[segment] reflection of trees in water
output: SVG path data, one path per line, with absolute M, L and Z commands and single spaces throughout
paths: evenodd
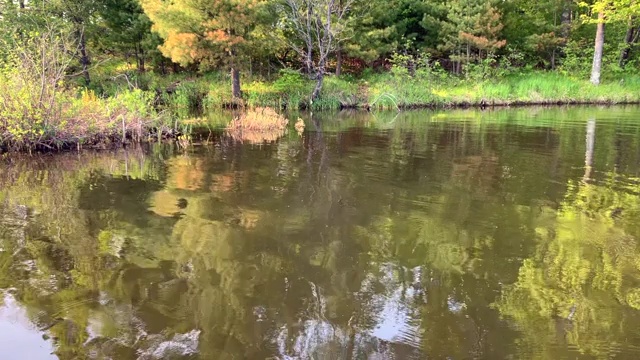
M 552 358 L 558 354 L 551 351 L 553 343 L 576 348 L 581 352 L 601 358 L 612 356 L 621 352 L 637 352 L 636 345 L 640 339 L 635 330 L 640 304 L 640 252 L 638 246 L 640 206 L 638 182 L 632 178 L 623 179 L 616 173 L 594 174 L 595 120 L 589 120 L 587 124 L 584 176 L 579 180 L 568 180 L 566 196 L 557 210 L 543 207 L 535 219 L 537 246 L 535 253 L 524 261 L 515 284 L 507 288 L 497 306 L 501 313 L 516 322 L 525 334 L 521 340 L 520 351 L 526 354 L 541 353 L 544 357 Z M 616 133 L 615 144 L 619 152 L 620 138 Z M 615 168 L 619 167 L 620 156 L 616 156 Z
M 426 293 L 433 297 L 443 281 L 418 277 L 427 254 L 436 254 L 430 261 L 444 271 L 465 272 L 464 241 L 453 247 L 458 257 L 450 255 L 448 241 L 456 242 L 459 235 L 447 235 L 456 228 L 445 226 L 431 237 L 424 235 L 441 226 L 441 220 L 420 219 L 418 209 L 410 220 L 395 217 L 413 204 L 398 203 L 398 197 L 409 199 L 413 190 L 395 189 L 393 194 L 386 193 L 385 179 L 401 166 L 410 166 L 403 144 L 411 144 L 409 133 L 391 146 L 398 151 L 398 164 L 388 168 L 376 161 L 375 150 L 390 143 L 384 137 L 374 140 L 362 133 L 338 137 L 316 131 L 305 135 L 301 143 L 284 142 L 264 149 L 222 149 L 206 159 L 196 154 L 174 158 L 149 177 L 113 176 L 99 166 L 94 170 L 76 172 L 57 192 L 66 194 L 62 208 L 76 209 L 61 223 L 65 240 L 55 244 L 62 249 L 72 249 L 67 257 L 74 276 L 64 278 L 65 268 L 44 270 L 66 279 L 59 287 L 65 291 L 48 300 L 57 305 L 50 309 L 44 306 L 50 332 L 58 334 L 58 354 L 67 358 L 86 351 L 81 345 L 87 343 L 93 353 L 125 357 L 132 356 L 133 349 L 151 349 L 150 342 L 160 344 L 199 330 L 199 350 L 202 356 L 268 356 L 276 351 L 296 358 L 312 353 L 321 356 L 406 354 L 418 355 Z M 434 300 L 433 319 L 451 312 L 454 324 L 464 311 L 460 301 L 450 294 L 450 285 L 439 290 L 443 295 Z M 358 159 L 336 153 L 337 149 L 363 151 Z M 53 203 L 42 206 L 42 215 L 50 216 Z M 383 324 L 397 314 L 404 319 L 395 324 Z M 363 230 L 381 226 L 374 234 Z M 44 260 L 46 253 L 30 253 Z M 165 208 L 159 201 L 176 203 Z M 163 333 L 162 341 L 150 341 Z M 406 228 L 424 229 L 407 233 Z M 44 308 L 34 300 L 33 308 Z M 411 248 L 421 248 L 417 256 Z M 139 199 L 150 199 L 148 206 Z M 166 185 L 162 189 L 154 179 Z M 34 273 L 24 275 L 33 280 Z M 71 232 L 75 227 L 84 232 Z M 43 185 L 38 191 L 47 193 Z
M 639 232 L 637 221 L 640 209 L 636 189 L 633 193 L 612 189 L 610 184 L 594 184 L 581 182 L 570 182 L 567 196 L 559 211 L 544 208 L 538 217 L 536 227 L 538 246 L 535 255 L 525 260 L 516 283 L 508 288 L 498 306 L 502 313 L 514 319 L 526 333 L 522 347 L 523 351 L 537 349 L 544 354 L 550 343 L 558 342 L 578 347 L 581 351 L 597 356 L 608 356 L 637 342 L 639 338 L 619 336 L 633 333 L 639 304 L 637 287 L 640 282 L 640 254 L 637 241 Z M 550 334 L 546 338 L 539 334 Z
M 563 341 L 595 354 L 601 343 L 623 344 L 636 301 L 636 244 L 638 205 L 633 195 L 633 181 L 621 182 L 618 175 L 605 180 L 594 171 L 589 182 L 565 180 L 583 177 L 572 166 L 584 162 L 584 152 L 574 159 L 572 150 L 585 140 L 571 129 L 499 135 L 470 123 L 421 125 L 417 122 L 382 133 L 356 129 L 335 133 L 310 125 L 303 137 L 257 147 L 221 142 L 216 148 L 194 149 L 176 156 L 171 151 L 135 152 L 62 159 L 60 168 L 42 163 L 20 165 L 0 177 L 7 199 L 2 209 L 2 247 L 10 250 L 0 253 L 0 279 L 3 288 L 12 287 L 34 322 L 54 337 L 59 357 L 167 358 L 172 351 L 176 357 L 227 358 L 425 358 L 503 358 L 528 345 L 555 356 L 562 351 L 540 333 L 566 334 Z M 498 318 L 498 311 L 531 332 L 521 337 Z M 599 142 L 593 155 L 594 170 L 604 161 L 598 150 L 608 145 Z M 543 151 L 533 152 L 540 136 L 551 137 Z M 506 290 L 495 308 L 490 307 L 505 284 L 516 283 Z M 542 169 L 549 169 L 559 181 L 551 183 Z M 621 157 L 620 169 L 635 159 Z

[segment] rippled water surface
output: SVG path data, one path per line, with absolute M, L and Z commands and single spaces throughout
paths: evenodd
M 166 145 L 111 151 L 4 157 L 0 164 L 0 359 L 638 359 L 640 354 L 640 107 L 389 113 L 300 114 L 308 126 L 301 136 L 293 128 L 274 142 L 261 144 L 255 135 L 243 143 L 214 132 L 207 143 L 184 148 Z

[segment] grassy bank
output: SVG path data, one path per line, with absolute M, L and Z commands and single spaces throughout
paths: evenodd
M 368 105 L 377 108 L 456 107 L 473 106 L 545 105 L 550 104 L 619 104 L 640 102 L 640 76 L 611 80 L 595 87 L 587 81 L 556 73 L 540 72 L 516 74 L 497 79 L 470 81 L 451 79 L 443 81 L 429 81 L 429 79 L 399 79 L 389 76 L 381 76 L 372 80 L 369 86 Z
M 171 130 L 163 117 L 153 107 L 153 94 L 139 90 L 123 91 L 107 98 L 100 98 L 91 91 L 57 90 L 41 89 L 37 83 L 16 82 L 12 79 L 0 78 L 5 88 L 0 95 L 0 148 L 5 150 L 46 149 L 59 149 L 74 146 L 102 144 L 112 142 L 119 142 L 129 139 L 139 140 L 150 135 L 151 129 L 166 134 Z
M 327 76 L 319 99 L 312 102 L 308 100 L 315 83 L 295 71 L 285 70 L 272 80 L 243 78 L 243 105 L 249 108 L 268 107 L 283 109 L 335 110 L 345 108 L 388 109 L 435 108 L 478 106 L 540 105 L 561 104 L 617 104 L 640 103 L 640 75 L 626 75 L 604 80 L 600 86 L 594 86 L 587 80 L 558 72 L 519 72 L 497 75 L 485 74 L 469 77 L 455 77 L 443 72 L 427 71 L 417 73 L 412 76 L 405 72 L 399 71 L 365 74 L 359 77 L 349 76 Z M 226 74 L 214 73 L 196 77 L 174 76 L 161 77 L 149 74 L 138 75 L 132 80 L 110 76 L 114 81 L 101 81 L 106 84 L 99 92 L 110 97 L 124 87 L 130 86 L 132 81 L 142 89 L 155 92 L 169 111 L 179 117 L 186 117 L 198 109 L 207 111 L 228 107 L 233 103 L 230 92 L 231 83 Z
M 114 69 L 97 76 L 90 89 L 69 85 L 61 87 L 56 83 L 46 84 L 38 79 L 25 77 L 23 73 L 0 72 L 0 82 L 6 86 L 0 94 L 0 148 L 5 149 L 55 149 L 135 141 L 155 140 L 187 133 L 194 127 L 209 122 L 200 116 L 204 113 L 214 113 L 233 104 L 245 109 L 266 108 L 285 110 L 335 110 L 345 108 L 361 108 L 370 110 L 483 106 L 539 105 L 562 104 L 617 104 L 640 103 L 640 76 L 632 75 L 606 80 L 599 86 L 593 86 L 587 81 L 557 72 L 526 72 L 503 74 L 499 76 L 454 77 L 443 72 L 427 71 L 411 75 L 402 71 L 366 74 L 360 77 L 346 76 L 327 76 L 320 98 L 313 102 L 308 99 L 315 83 L 295 71 L 285 70 L 271 81 L 247 78 L 243 79 L 243 92 L 241 105 L 232 101 L 230 94 L 230 81 L 226 74 L 212 73 L 197 76 L 179 75 L 162 76 L 151 73 L 142 74 Z

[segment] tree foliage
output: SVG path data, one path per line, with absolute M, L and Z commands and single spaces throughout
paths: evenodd
M 635 0 L 595 1 L 548 0 L 540 1 L 487 1 L 483 0 L 425 1 L 392 0 L 388 1 L 332 0 L 310 2 L 301 0 L 102 0 L 97 2 L 41 1 L 4 1 L 0 4 L 2 36 L 14 33 L 26 33 L 56 19 L 56 23 L 73 29 L 79 47 L 75 54 L 80 66 L 69 69 L 70 75 L 83 78 L 84 85 L 91 85 L 90 72 L 108 58 L 134 59 L 140 72 L 147 70 L 147 61 L 152 61 L 151 70 L 166 73 L 171 62 L 173 71 L 203 72 L 231 68 L 232 92 L 236 99 L 241 97 L 239 70 L 251 77 L 255 71 L 268 80 L 283 67 L 301 69 L 318 83 L 310 98 L 317 98 L 326 75 L 331 73 L 340 74 L 344 63 L 350 72 L 358 73 L 366 68 L 381 69 L 389 66 L 387 60 L 399 55 L 417 57 L 427 54 L 430 59 L 454 74 L 467 74 L 478 66 L 558 69 L 567 73 L 586 75 L 593 59 L 593 52 L 585 46 L 593 41 L 596 23 L 607 23 L 608 35 L 602 42 L 602 71 L 605 77 L 614 72 L 633 71 L 640 63 L 637 59 L 640 10 Z

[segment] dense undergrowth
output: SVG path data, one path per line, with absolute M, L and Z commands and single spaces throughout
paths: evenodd
M 219 73 L 193 75 L 183 74 L 163 76 L 150 72 L 141 74 L 118 66 L 106 67 L 94 77 L 93 85 L 89 88 L 63 83 L 60 74 L 35 71 L 31 68 L 13 67 L 0 71 L 0 81 L 5 87 L 0 93 L 0 143 L 4 149 L 51 149 L 178 137 L 200 126 L 212 126 L 211 121 L 200 115 L 231 107 L 238 111 L 260 108 L 284 110 L 336 110 L 346 108 L 361 108 L 369 110 L 482 106 L 502 106 L 536 104 L 619 104 L 640 102 L 640 76 L 628 73 L 607 79 L 599 86 L 592 86 L 583 76 L 577 77 L 567 72 L 509 71 L 493 67 L 477 69 L 462 76 L 453 76 L 435 66 L 426 66 L 410 73 L 406 67 L 393 65 L 389 71 L 377 73 L 369 72 L 357 77 L 349 75 L 339 77 L 327 76 L 320 98 L 313 102 L 308 99 L 315 83 L 296 71 L 284 70 L 273 80 L 244 78 L 241 103 L 230 98 L 230 79 Z M 238 125 L 227 121 L 217 127 L 233 127 Z M 267 120 L 265 127 L 272 126 Z
M 585 78 L 558 71 L 516 71 L 494 74 L 482 73 L 459 77 L 431 69 L 410 74 L 393 68 L 390 72 L 367 73 L 357 77 L 351 75 L 326 77 L 320 97 L 313 102 L 308 101 L 315 82 L 292 70 L 283 70 L 274 81 L 244 78 L 241 108 L 269 107 L 280 109 L 337 110 L 345 108 L 388 109 L 399 109 L 445 107 L 566 104 L 620 104 L 640 102 L 640 75 L 628 73 L 605 79 L 601 85 L 594 86 Z M 154 93 L 167 110 L 177 117 L 188 117 L 195 112 L 215 110 L 238 105 L 231 99 L 229 79 L 216 72 L 195 77 L 173 75 L 161 77 L 153 74 L 132 75 L 136 86 Z M 108 87 L 100 88 L 98 92 L 104 96 L 112 96 L 128 84 L 113 82 Z

